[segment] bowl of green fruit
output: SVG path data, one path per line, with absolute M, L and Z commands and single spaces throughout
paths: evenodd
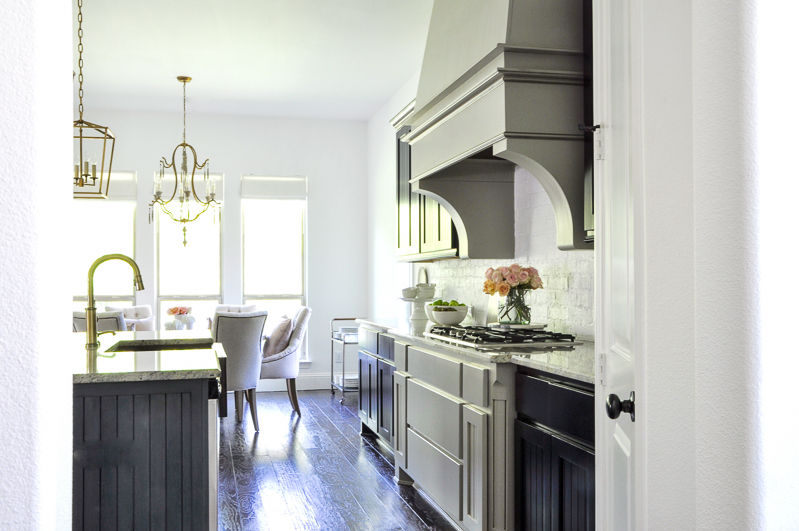
M 425 311 L 428 319 L 434 323 L 445 326 L 453 326 L 462 322 L 466 316 L 468 309 L 466 305 L 455 300 L 447 302 L 439 299 L 425 306 Z

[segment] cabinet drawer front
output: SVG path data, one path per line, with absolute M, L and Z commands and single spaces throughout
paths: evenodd
M 378 350 L 378 332 L 364 327 L 359 327 L 359 348 L 373 354 L 377 354 Z
M 461 373 L 462 367 L 461 363 L 414 347 L 408 347 L 408 373 L 412 376 L 441 389 L 454 396 L 461 396 Z
M 595 424 L 594 411 L 594 395 L 583 391 L 551 383 L 549 387 L 549 426 L 556 430 L 587 442 L 594 446 L 594 428 Z
M 549 383 L 543 380 L 525 374 L 516 373 L 516 403 L 517 411 L 534 420 L 543 424 L 548 425 L 549 399 Z
M 404 343 L 395 340 L 394 345 L 394 359 L 396 367 L 398 371 L 407 372 L 407 353 L 408 345 Z
M 378 339 L 378 345 L 377 354 L 382 357 L 391 361 L 394 361 L 394 339 L 384 334 L 379 334 Z
M 462 520 L 462 508 L 461 501 L 463 466 L 459 461 L 453 459 L 432 445 L 410 428 L 407 434 L 407 453 L 408 473 L 438 504 L 445 511 L 456 521 Z
M 429 387 L 420 384 L 413 379 L 407 379 L 407 421 L 408 425 L 455 456 L 462 457 L 461 446 L 462 412 L 461 403 Z
M 465 363 L 462 366 L 462 398 L 467 401 L 482 407 L 488 407 L 488 391 L 489 369 L 471 364 Z

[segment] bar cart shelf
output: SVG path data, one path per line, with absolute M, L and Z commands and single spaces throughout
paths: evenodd
M 358 326 L 355 322 L 356 318 L 333 318 L 330 323 L 331 341 L 331 351 L 330 358 L 331 373 L 330 377 L 331 393 L 335 395 L 335 391 L 338 390 L 343 394 L 340 401 L 343 404 L 345 392 L 358 392 L 358 384 L 357 371 L 350 375 L 353 377 L 348 380 L 346 371 L 348 350 L 352 350 L 351 354 L 357 359 L 358 339 L 358 334 L 357 330 Z M 340 382 L 336 381 L 335 367 L 336 365 L 336 353 L 341 355 L 341 365 Z M 347 323 L 351 323 L 351 326 L 341 326 Z

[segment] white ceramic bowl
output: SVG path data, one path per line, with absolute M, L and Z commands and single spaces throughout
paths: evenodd
M 435 306 L 428 306 L 431 308 L 431 312 L 434 322 L 444 326 L 453 326 L 461 323 L 464 319 L 468 311 L 468 306 L 448 307 L 453 309 L 456 311 L 438 311 Z
M 428 320 L 434 323 L 435 324 L 440 324 L 435 321 L 435 320 L 433 316 L 432 307 L 429 303 L 424 306 L 426 316 L 427 316 Z
M 424 299 L 429 299 L 435 297 L 435 284 L 426 286 L 420 285 L 418 287 L 418 297 Z
M 413 298 L 417 297 L 418 292 L 418 288 L 414 287 L 410 287 L 408 288 L 402 289 L 402 294 L 404 298 Z

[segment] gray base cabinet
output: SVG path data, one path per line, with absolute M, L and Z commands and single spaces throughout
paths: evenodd
M 132 529 L 204 530 L 216 527 L 216 470 L 212 470 L 218 450 L 215 446 L 216 400 L 209 400 L 209 391 L 216 382 L 203 380 L 184 380 L 78 384 L 73 385 L 73 530 Z
M 408 344 L 396 338 L 394 344 L 396 371 L 394 375 L 395 431 L 395 479 L 402 483 L 412 483 L 434 501 L 459 528 L 470 531 L 513 530 L 513 512 L 507 496 L 512 490 L 512 438 L 508 437 L 508 426 L 512 421 L 513 407 L 508 405 L 508 398 L 513 396 L 514 370 L 513 365 L 482 362 L 448 351 Z

